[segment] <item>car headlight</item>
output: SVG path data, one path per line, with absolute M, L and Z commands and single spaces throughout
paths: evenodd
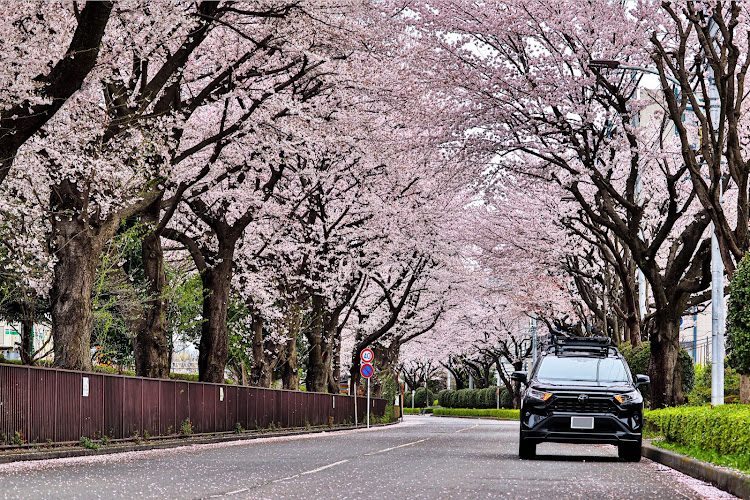
M 639 403 L 642 402 L 642 398 L 641 393 L 637 390 L 635 390 L 630 392 L 614 396 L 615 400 L 621 404 Z
M 528 397 L 536 399 L 543 401 L 547 401 L 552 395 L 552 394 L 548 392 L 544 392 L 529 388 L 526 393 Z

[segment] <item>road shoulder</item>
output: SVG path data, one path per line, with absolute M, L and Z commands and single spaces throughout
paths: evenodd
M 0 464 L 19 462 L 115 454 L 140 451 L 159 450 L 205 444 L 225 443 L 235 441 L 244 441 L 269 438 L 285 437 L 356 430 L 367 430 L 363 425 L 356 427 L 352 425 L 318 428 L 308 430 L 304 429 L 270 432 L 254 432 L 243 434 L 224 434 L 160 440 L 153 442 L 142 442 L 141 444 L 121 443 L 101 447 L 96 450 L 75 446 L 46 450 L 27 449 L 27 450 L 0 454 Z M 371 428 L 384 427 L 394 425 L 398 422 L 386 424 L 372 424 Z

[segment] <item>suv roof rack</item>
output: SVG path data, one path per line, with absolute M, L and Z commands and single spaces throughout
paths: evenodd
M 575 352 L 584 352 L 606 356 L 609 354 L 610 350 L 617 354 L 616 348 L 611 345 L 611 339 L 607 337 L 569 337 L 555 336 L 552 344 L 549 348 L 550 350 L 554 349 L 555 355 L 560 355 Z

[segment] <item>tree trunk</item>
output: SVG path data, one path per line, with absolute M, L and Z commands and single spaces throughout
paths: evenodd
M 252 344 L 253 356 L 253 364 L 250 375 L 250 384 L 254 386 L 263 387 L 270 387 L 272 382 L 272 370 L 267 359 L 265 351 L 265 343 L 263 337 L 263 320 L 259 313 L 252 313 L 253 340 Z
M 282 377 L 283 388 L 290 390 L 299 390 L 300 383 L 299 366 L 297 352 L 297 332 L 298 328 L 294 328 L 290 333 L 290 338 L 287 342 L 286 347 L 286 361 L 283 368 Z M 309 386 L 306 390 L 310 391 Z
M 25 308 L 24 317 L 21 322 L 21 337 L 20 354 L 21 360 L 24 365 L 34 365 L 33 340 L 33 311 L 30 317 L 27 313 L 29 312 L 28 308 Z
M 512 385 L 512 389 L 511 394 L 513 402 L 513 408 L 518 410 L 521 406 L 521 383 L 515 380 Z M 513 363 L 514 371 L 521 371 L 523 367 L 523 361 L 518 361 Z
M 324 354 L 324 342 L 323 298 L 318 295 L 313 295 L 312 300 L 312 306 L 313 320 L 310 328 L 306 329 L 305 334 L 309 345 L 307 371 L 305 382 L 307 392 L 325 392 L 328 385 L 328 379 Z
M 740 375 L 740 404 L 750 404 L 750 375 Z
M 360 385 L 360 380 L 361 376 L 360 371 L 360 365 L 359 350 L 355 347 L 353 356 L 352 357 L 352 363 L 350 369 L 350 394 L 353 395 L 355 386 Z
M 655 327 L 651 334 L 650 359 L 649 367 L 651 404 L 651 409 L 655 409 L 684 404 L 684 395 L 682 389 L 682 370 L 679 361 L 679 314 L 667 309 L 662 309 L 661 313 L 657 315 Z
M 148 283 L 147 293 L 149 298 L 145 306 L 145 315 L 136 334 L 134 345 L 135 363 L 136 374 L 143 377 L 160 378 L 168 378 L 170 370 L 169 359 L 169 340 L 166 333 L 166 306 L 164 296 L 164 290 L 166 283 L 163 252 L 160 234 L 151 230 L 142 240 L 142 258 L 144 275 Z M 147 224 L 158 226 L 161 201 L 161 196 L 142 213 L 142 221 Z
M 337 394 L 339 391 L 339 382 L 338 372 L 340 367 L 337 368 L 337 362 L 340 366 L 340 340 L 337 335 L 340 310 L 338 309 L 325 317 L 324 326 L 325 330 L 324 343 L 324 358 L 327 382 L 327 391 L 332 394 Z M 335 360 L 338 356 L 339 360 Z M 335 352 L 339 350 L 339 353 Z
M 339 392 L 339 388 L 341 381 L 341 338 L 335 333 L 333 350 L 332 373 L 333 384 L 335 385 L 336 390 L 335 394 Z M 338 331 L 338 325 L 335 326 L 336 332 Z
M 52 329 L 54 345 L 54 366 L 59 368 L 88 371 L 92 369 L 90 350 L 90 340 L 93 328 L 92 293 L 95 274 L 101 251 L 101 244 L 91 232 L 88 223 L 81 214 L 82 206 L 77 206 L 79 197 L 76 189 L 69 181 L 64 181 L 53 189 L 51 204 L 55 214 L 52 218 L 52 251 L 57 259 L 54 268 L 50 296 L 52 315 Z
M 224 255 L 214 267 L 207 268 L 201 276 L 203 288 L 203 319 L 202 332 L 199 347 L 199 380 L 203 382 L 224 383 L 224 373 L 228 358 L 228 337 L 227 318 L 231 279 L 232 261 L 233 254 Z

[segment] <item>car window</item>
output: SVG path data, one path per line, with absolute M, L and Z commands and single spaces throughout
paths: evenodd
M 543 358 L 537 374 L 537 379 L 586 381 L 597 382 L 629 382 L 626 365 L 618 358 L 600 358 L 566 357 L 547 356 Z

